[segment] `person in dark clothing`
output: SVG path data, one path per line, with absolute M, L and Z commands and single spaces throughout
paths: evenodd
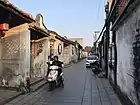
M 60 67 L 60 69 L 58 69 L 58 74 L 59 76 L 62 72 L 63 62 L 59 60 L 58 56 L 54 56 L 54 61 L 53 59 L 52 65 L 54 65 Z
M 58 78 L 60 79 L 61 83 L 60 85 L 59 83 L 59 87 L 61 84 L 63 88 L 64 86 L 62 76 L 60 76 L 61 72 L 62 74 L 63 62 L 59 60 L 58 56 L 54 56 L 54 61 L 53 59 L 52 65 L 58 66 L 59 67 L 58 72 Z

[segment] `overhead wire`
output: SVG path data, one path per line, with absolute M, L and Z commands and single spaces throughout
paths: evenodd
M 97 21 L 99 16 L 101 4 L 101 0 L 99 0 L 99 3 L 97 11 Z
M 106 1 L 107 0 L 102 1 L 104 0 L 99 0 L 99 3 L 97 13 L 97 20 L 98 22 L 100 12 L 101 6 L 102 2 L 104 6 Z M 97 40 L 96 38 L 95 40 Z
M 101 1 L 103 0 L 99 0 L 98 8 L 97 10 L 97 14 L 96 17 L 97 15 L 96 20 L 98 22 L 100 10 L 101 6 Z M 95 42 L 96 40 L 96 35 L 93 35 Z
M 105 25 L 103 26 L 103 29 L 101 31 L 96 41 L 94 42 L 97 43 L 98 41 L 101 38 L 101 35 L 103 34 L 103 31 L 104 31 Z M 107 0 L 104 0 L 104 7 L 106 5 Z M 101 3 L 101 0 L 100 0 Z M 104 23 L 104 24 L 106 24 Z M 100 5 L 100 4 L 99 5 Z M 100 8 L 100 7 L 99 7 Z

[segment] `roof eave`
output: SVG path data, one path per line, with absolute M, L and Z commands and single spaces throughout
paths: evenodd
M 0 0 L 0 7 L 4 8 L 5 9 L 10 12 L 14 13 L 14 14 L 19 16 L 29 22 L 35 22 L 35 20 L 29 16 L 28 17 L 26 13 L 23 13 L 23 11 L 18 9 L 18 8 L 9 2 L 7 2 Z
M 50 36 L 48 32 L 45 30 L 36 25 L 34 24 L 36 23 L 30 23 L 29 25 L 29 29 L 32 29 L 41 33 L 45 35 L 47 36 L 45 37 L 49 37 Z

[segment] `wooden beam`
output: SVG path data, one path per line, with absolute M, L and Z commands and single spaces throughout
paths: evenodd
M 32 43 L 37 42 L 38 42 L 48 39 L 45 37 L 37 40 L 31 40 Z
M 47 37 L 50 36 L 48 33 L 41 29 L 33 26 L 29 26 L 29 29 L 31 29 L 44 35 Z

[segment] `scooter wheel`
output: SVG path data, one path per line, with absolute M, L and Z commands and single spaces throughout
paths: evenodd
M 63 89 L 64 87 L 64 83 L 62 81 L 61 85 Z
M 49 90 L 47 91 L 52 91 L 53 89 L 53 84 L 51 83 L 49 83 Z

